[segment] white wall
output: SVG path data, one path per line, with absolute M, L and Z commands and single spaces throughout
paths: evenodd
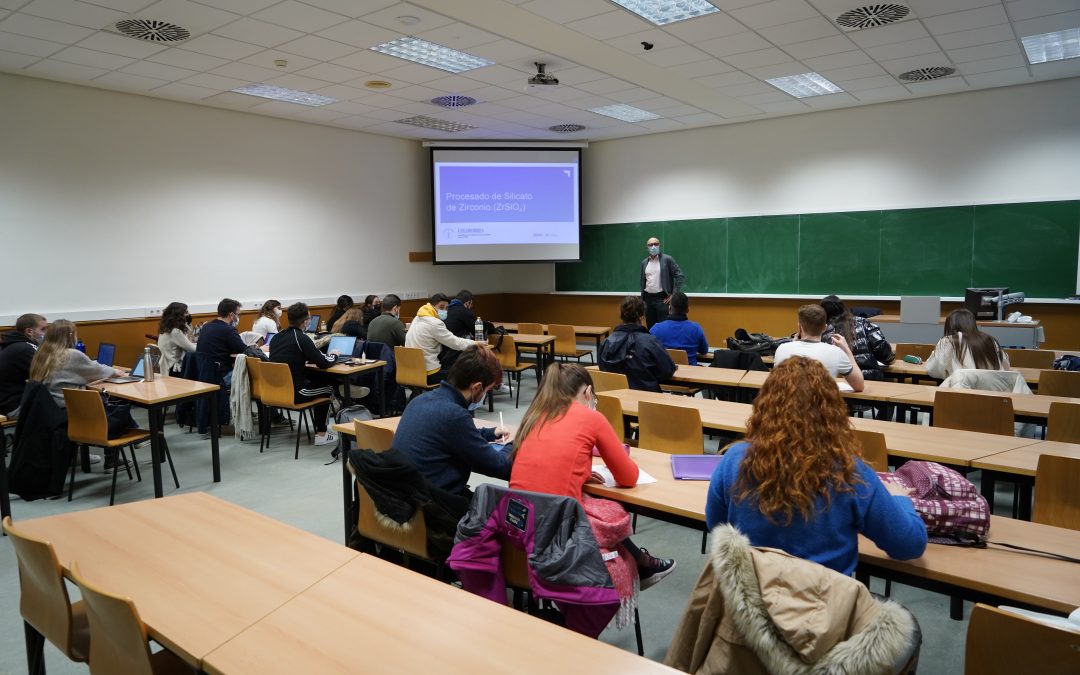
M 418 142 L 21 77 L 0 75 L 0 318 L 31 311 L 79 317 L 131 314 L 130 309 L 159 307 L 174 299 L 197 305 L 214 304 L 224 295 L 242 300 L 334 298 L 341 293 L 474 290 L 487 293 L 550 284 L 551 266 L 440 266 L 407 262 L 407 252 L 431 249 L 428 155 Z M 106 310 L 87 316 L 70 310 Z
M 741 124 L 615 140 L 590 145 L 583 160 L 585 221 L 590 224 L 733 216 L 1072 199 L 1080 196 L 1080 78 L 809 114 Z

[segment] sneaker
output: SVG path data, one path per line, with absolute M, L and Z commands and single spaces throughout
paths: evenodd
M 497 394 L 498 393 L 502 393 L 509 394 L 511 389 L 507 383 L 503 383 L 495 390 Z
M 106 458 L 103 469 L 107 472 L 112 471 L 115 465 L 118 469 L 124 470 L 128 468 L 129 464 L 128 460 L 121 460 L 117 463 L 117 458 Z
M 328 430 L 324 436 L 320 436 L 316 435 L 314 442 L 314 446 L 321 446 L 336 443 L 337 441 L 337 434 L 332 430 Z
M 640 582 L 640 590 L 645 590 L 655 585 L 671 573 L 676 567 L 676 561 L 672 559 L 662 559 L 651 556 L 646 549 L 642 548 L 641 551 L 647 561 L 644 565 L 639 562 L 638 567 Z
M 102 456 L 97 454 L 92 454 L 92 452 L 89 456 L 89 464 L 94 465 L 102 462 Z

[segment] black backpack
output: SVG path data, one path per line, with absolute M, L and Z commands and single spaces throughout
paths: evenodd
M 1053 369 L 1068 371 L 1080 371 L 1080 356 L 1072 355 L 1064 355 L 1053 362 Z
M 730 337 L 726 340 L 728 349 L 735 351 L 752 353 L 761 356 L 769 356 L 774 354 L 779 345 L 790 342 L 791 338 L 775 338 L 763 333 L 748 333 L 744 328 L 740 328 L 735 331 L 734 337 Z

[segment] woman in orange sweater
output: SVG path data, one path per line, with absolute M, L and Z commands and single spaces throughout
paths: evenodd
M 596 400 L 591 378 L 587 370 L 579 364 L 551 364 L 546 372 L 537 395 L 523 417 L 516 436 L 510 488 L 571 497 L 581 502 L 583 498 L 583 487 L 592 474 L 592 456 L 595 447 L 620 487 L 631 487 L 637 484 L 638 469 L 625 447 L 603 415 L 596 411 Z M 654 585 L 675 569 L 675 560 L 652 557 L 646 549 L 637 548 L 628 537 L 622 543 L 637 563 L 642 590 Z

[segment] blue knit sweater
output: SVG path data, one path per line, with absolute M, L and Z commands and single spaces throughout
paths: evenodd
M 874 471 L 861 460 L 857 460 L 857 471 L 863 482 L 854 485 L 854 492 L 834 492 L 829 505 L 821 498 L 816 502 L 814 515 L 808 523 L 796 512 L 790 525 L 771 524 L 758 509 L 754 498 L 738 503 L 732 496 L 741 463 L 750 445 L 744 441 L 731 447 L 713 473 L 706 502 L 706 521 L 710 529 L 721 523 L 731 523 L 748 537 L 752 545 L 782 549 L 792 555 L 816 562 L 847 575 L 854 571 L 857 561 L 857 534 L 861 532 L 892 557 L 903 560 L 917 558 L 923 554 L 927 541 L 926 527 L 908 498 L 890 495 Z
M 666 349 L 681 349 L 687 352 L 689 365 L 698 365 L 697 355 L 708 353 L 709 346 L 702 327 L 698 323 L 688 320 L 687 314 L 670 314 L 667 319 L 656 324 L 650 329 L 650 333 L 656 337 Z

